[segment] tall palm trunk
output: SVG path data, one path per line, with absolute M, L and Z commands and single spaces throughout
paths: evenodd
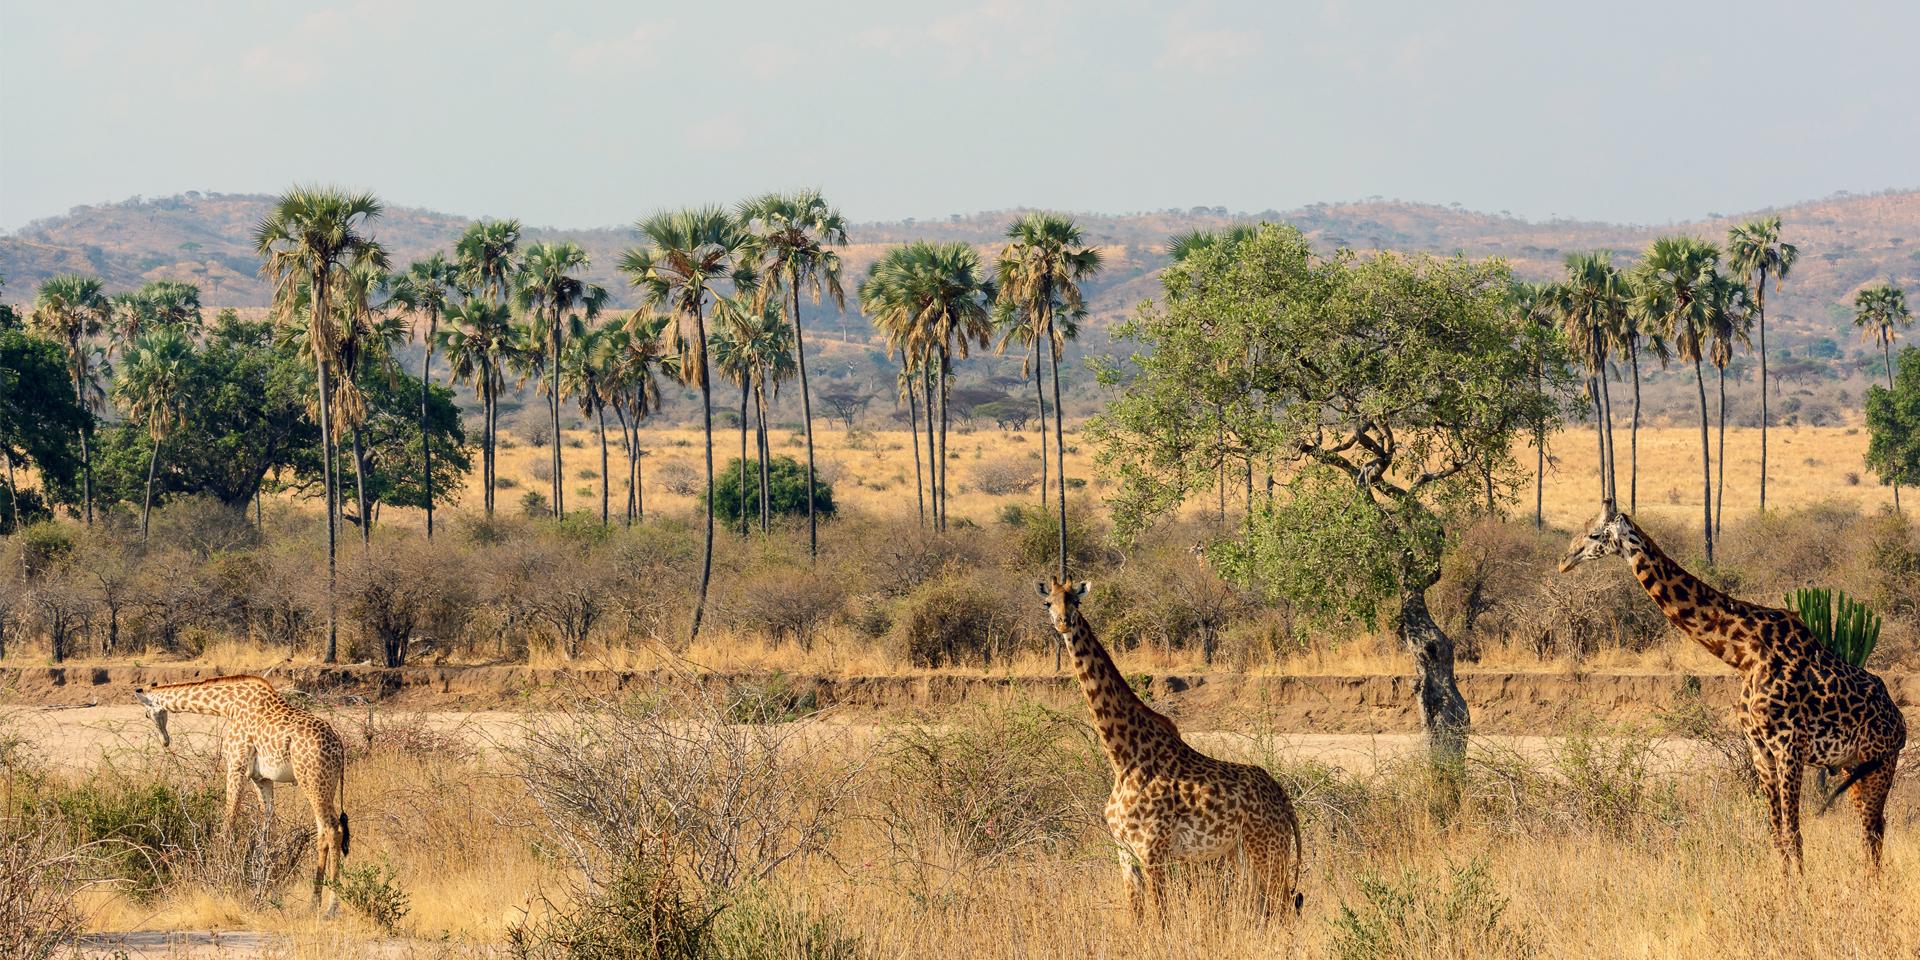
M 1890 353 L 1890 338 L 1884 331 L 1882 335 L 1883 351 L 1883 361 L 1885 365 L 1889 393 L 1892 394 L 1894 387 L 1894 379 Z M 1902 514 L 1900 495 L 1900 486 L 1897 481 L 1892 484 L 1893 500 L 1896 514 Z
M 1536 422 L 1534 436 L 1536 451 L 1536 505 L 1534 523 L 1536 530 L 1543 529 L 1545 443 L 1546 433 L 1544 415 Z M 1537 388 L 1541 395 L 1545 395 L 1544 365 L 1536 359 L 1534 370 Z
M 744 536 L 749 532 L 748 510 L 748 472 L 747 447 L 749 424 L 749 413 L 748 408 L 749 392 L 748 383 L 751 378 L 743 372 L 741 389 L 740 424 L 740 455 L 738 476 L 740 533 Z
M 715 500 L 713 458 L 712 401 L 704 320 L 700 303 L 696 300 L 693 306 L 697 340 L 696 355 L 701 386 L 705 448 L 706 491 L 705 534 L 701 577 L 697 601 L 691 625 L 690 638 L 697 639 L 703 617 L 711 580 L 714 534 L 714 512 Z
M 336 571 L 337 565 L 337 519 L 338 501 L 334 452 L 335 443 L 330 412 L 332 390 L 329 367 L 325 355 L 327 344 L 310 344 L 314 353 L 319 391 L 318 415 L 322 445 L 323 481 L 325 500 L 327 559 L 326 584 L 327 606 L 327 635 L 323 661 L 330 664 L 337 661 Z M 323 318 L 329 316 L 324 275 L 315 275 L 310 280 L 313 302 L 310 308 L 314 316 Z
M 356 499 L 360 530 L 363 541 L 363 550 L 370 546 L 370 537 L 371 517 L 369 513 L 364 481 L 364 456 L 361 424 L 357 423 L 353 425 L 351 439 L 352 445 L 351 449 L 356 487 Z
M 549 379 L 549 393 L 552 428 L 551 459 L 553 502 L 553 517 L 558 518 L 564 517 L 564 473 L 561 450 L 560 406 L 559 390 L 560 368 L 560 326 L 559 309 L 554 307 L 551 322 L 551 333 L 552 349 Z
M 943 531 L 947 529 L 948 513 L 948 437 L 950 394 L 948 348 L 943 343 L 939 350 L 939 367 L 938 371 L 940 400 L 939 441 L 940 456 L 938 472 L 940 493 L 938 504 L 939 528 Z
M 916 496 L 919 520 L 923 526 L 926 522 L 926 506 L 924 488 L 925 481 L 922 472 L 919 445 L 919 428 L 916 395 L 913 376 L 909 375 L 906 381 L 910 415 L 910 447 L 913 451 L 916 483 Z
M 759 466 L 760 527 L 763 534 L 770 532 L 770 450 L 767 438 L 767 418 L 768 410 L 763 384 L 757 383 L 755 393 L 756 449 Z
M 634 440 L 629 422 L 626 416 L 623 403 L 616 403 L 614 407 L 617 422 L 621 431 L 622 447 L 627 469 L 626 493 L 623 514 L 624 525 L 631 526 L 634 518 L 634 502 L 635 498 L 633 468 L 634 460 L 633 452 Z
M 1638 334 L 1630 337 L 1628 341 L 1629 354 L 1633 380 L 1633 406 L 1630 433 L 1630 512 L 1637 512 L 1637 438 L 1641 420 L 1641 379 L 1637 353 Z
M 148 537 L 150 512 L 158 458 L 162 441 L 156 435 L 150 458 L 143 503 L 142 518 L 142 542 L 146 541 Z M 9 474 L 11 472 L 9 460 Z
M 604 405 L 596 405 L 596 410 L 601 457 L 600 475 L 601 483 L 601 520 L 603 528 L 609 524 L 609 489 L 610 479 L 608 471 L 609 464 L 607 440 L 605 426 Z
M 920 372 L 926 408 L 927 479 L 931 524 L 936 531 L 940 528 L 939 481 L 939 464 L 935 449 L 936 393 L 932 370 L 924 364 Z
M 420 426 L 423 454 L 423 479 L 426 508 L 426 537 L 431 541 L 434 530 L 434 504 L 432 478 L 430 433 L 427 426 L 431 360 L 433 345 L 433 335 L 437 326 L 437 314 L 429 313 L 429 329 L 424 342 L 425 348 L 422 365 L 420 403 Z
M 1710 461 L 1708 416 L 1703 372 L 1700 359 L 1696 357 L 1693 362 L 1695 367 L 1700 416 L 1700 437 L 1702 452 L 1703 486 L 1703 536 L 1707 563 L 1712 566 L 1714 553 L 1713 505 L 1712 496 L 1712 474 Z
M 1596 375 L 1590 371 L 1587 386 L 1589 397 L 1594 409 L 1598 466 L 1597 473 L 1600 491 L 1600 499 L 1604 502 L 1610 500 L 1611 496 L 1607 481 L 1606 447 L 1603 421 L 1603 408 L 1600 397 Z
M 807 460 L 805 497 L 807 504 L 810 561 L 817 557 L 817 521 L 813 494 L 815 479 L 815 451 L 809 387 L 803 331 L 800 315 L 800 299 L 796 267 L 789 267 L 789 286 L 793 304 L 793 323 L 795 339 L 795 350 L 803 409 L 803 427 L 805 435 Z
M 1764 294 L 1766 279 L 1766 270 L 1763 265 L 1759 271 L 1755 294 L 1756 319 L 1758 327 L 1760 362 L 1760 395 L 1762 411 L 1762 423 L 1760 453 L 1759 508 L 1764 513 L 1766 506 L 1768 462 L 1768 434 L 1770 423 L 1767 376 L 1766 325 L 1764 303 Z
M 76 360 L 74 383 L 76 401 L 83 411 L 89 411 L 88 418 L 82 422 L 79 433 L 79 439 L 83 457 L 83 500 L 86 525 L 91 526 L 93 522 L 92 474 L 90 450 L 91 417 L 85 396 L 84 381 L 79 369 L 79 361 Z M 80 347 L 76 337 L 73 348 L 78 358 Z
M 1054 320 L 1049 310 L 1046 325 L 1046 339 L 1051 372 L 1054 414 L 1055 463 L 1058 467 L 1057 497 L 1059 526 L 1058 555 L 1059 577 L 1064 582 L 1068 577 L 1067 503 L 1066 496 L 1067 477 L 1065 468 L 1062 394 L 1059 366 L 1059 345 L 1054 338 Z
M 1716 486 L 1714 512 L 1716 537 L 1724 531 L 1724 520 L 1725 467 L 1726 463 L 1725 446 L 1726 410 L 1726 371 L 1724 365 L 1716 364 L 1718 383 L 1717 437 L 1716 446 Z
M 1036 338 L 1033 345 L 1031 364 L 1035 384 L 1037 421 L 1040 437 L 1039 449 L 1041 464 L 1041 474 L 1039 488 L 1039 502 L 1043 510 L 1046 505 L 1048 486 L 1048 462 L 1046 446 L 1047 424 L 1047 412 L 1043 394 L 1044 382 L 1044 375 L 1040 367 L 1040 353 L 1039 343 Z
M 1609 374 L 1606 362 L 1602 360 L 1599 373 L 1599 381 L 1604 412 L 1603 418 L 1606 454 L 1606 481 L 1609 501 L 1617 499 L 1617 460 L 1610 391 Z
M 494 511 L 494 474 L 495 470 L 494 443 L 494 402 L 490 373 L 483 372 L 482 376 L 487 378 L 487 382 L 483 389 L 483 423 L 482 427 L 483 441 L 483 503 L 486 515 L 490 520 Z

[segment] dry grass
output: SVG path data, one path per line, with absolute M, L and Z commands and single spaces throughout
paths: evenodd
M 755 895 L 823 920 L 867 956 L 1128 957 L 1900 957 L 1920 949 L 1920 904 L 1906 894 L 1920 882 L 1919 795 L 1909 777 L 1894 796 L 1885 873 L 1877 882 L 1860 877 L 1857 825 L 1851 812 L 1807 817 L 1808 873 L 1792 885 L 1781 884 L 1759 801 L 1730 779 L 1707 769 L 1656 772 L 1642 762 L 1643 739 L 1581 739 L 1530 761 L 1491 745 L 1477 746 L 1463 806 L 1439 815 L 1419 769 L 1390 761 L 1358 774 L 1291 759 L 1277 740 L 1254 737 L 1236 754 L 1270 763 L 1299 796 L 1307 827 L 1306 909 L 1297 920 L 1272 924 L 1213 901 L 1218 875 L 1190 871 L 1164 924 L 1128 921 L 1115 866 L 1097 819 L 1099 781 L 1003 765 L 967 766 L 968 742 L 1007 735 L 999 717 L 965 710 L 931 727 L 900 727 L 886 736 L 908 760 L 865 765 L 821 855 L 785 863 Z M 396 944 L 363 919 L 318 920 L 297 882 L 278 907 L 177 883 L 146 902 L 112 890 L 80 897 L 90 929 L 259 930 L 282 936 L 273 956 L 469 956 L 493 952 L 513 924 L 573 897 L 571 870 L 506 756 L 471 752 L 452 760 L 415 750 L 356 751 L 347 780 L 356 829 L 352 864 L 389 862 L 412 903 Z M 947 744 L 947 772 L 1027 778 L 1046 792 L 1049 843 L 902 845 L 902 837 L 937 831 L 942 815 L 909 760 L 932 736 Z M 1101 765 L 1075 714 L 1055 741 L 1065 763 Z M 291 829 L 298 807 L 282 802 L 280 829 Z M 1356 948 L 1353 931 L 1375 928 L 1385 932 Z M 848 757 L 865 756 L 871 742 L 848 741 Z M 991 798 L 1010 784 L 976 791 Z M 1397 901 L 1409 919 L 1393 923 Z

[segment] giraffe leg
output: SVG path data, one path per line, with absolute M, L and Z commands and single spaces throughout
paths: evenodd
M 1118 850 L 1123 886 L 1131 915 L 1138 921 L 1144 917 L 1146 896 L 1145 889 L 1145 877 L 1139 860 L 1128 846 L 1121 845 Z
M 220 836 L 224 840 L 231 840 L 235 833 L 242 795 L 241 789 L 251 766 L 251 748 L 233 741 L 223 744 L 223 759 L 226 775 L 225 805 Z
M 334 889 L 341 863 L 338 813 L 333 802 L 334 793 L 331 786 L 309 780 L 302 784 L 306 787 L 316 824 L 317 860 L 313 881 L 314 900 L 326 917 L 333 917 L 338 911 L 338 900 Z
M 1855 807 L 1861 815 L 1865 850 L 1869 873 L 1878 875 L 1881 865 L 1881 851 L 1885 828 L 1885 807 L 1894 779 L 1898 759 L 1897 755 L 1883 766 L 1859 780 L 1850 789 Z
M 272 781 L 256 777 L 251 780 L 260 805 L 262 820 L 260 833 L 263 845 L 270 836 L 271 825 L 274 819 L 273 788 Z
M 1802 769 L 1798 761 L 1786 756 L 1775 756 L 1771 770 L 1773 782 L 1770 793 L 1773 810 L 1775 842 L 1783 858 L 1783 871 L 1789 879 L 1802 872 L 1802 848 L 1799 822 Z

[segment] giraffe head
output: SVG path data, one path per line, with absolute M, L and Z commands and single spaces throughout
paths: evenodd
M 144 688 L 134 690 L 135 697 L 146 709 L 150 718 L 158 730 L 164 747 L 170 748 L 171 743 L 168 727 L 169 711 L 163 699 L 150 695 Z
M 1589 531 L 1575 538 L 1559 565 L 1560 572 L 1565 573 L 1586 561 L 1609 555 L 1623 555 L 1628 544 L 1636 539 L 1637 535 L 1630 519 L 1623 513 L 1619 512 L 1611 501 L 1604 501 L 1600 512 L 1589 525 Z
M 1035 583 L 1035 591 L 1043 600 L 1055 630 L 1064 635 L 1071 632 L 1079 621 L 1079 604 L 1090 588 L 1090 581 L 1071 583 L 1050 577 L 1048 581 Z

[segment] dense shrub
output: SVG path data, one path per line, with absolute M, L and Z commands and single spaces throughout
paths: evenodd
M 778 566 L 752 570 L 728 584 L 716 605 L 725 622 L 736 630 L 761 636 L 771 645 L 791 639 L 804 650 L 811 650 L 817 630 L 842 613 L 845 607 L 846 589 L 843 580 L 834 573 L 817 569 Z
M 417 644 L 447 649 L 462 636 L 473 605 L 472 584 L 464 558 L 453 553 L 448 539 L 433 541 L 410 537 L 377 543 L 363 553 L 348 556 L 339 571 L 337 592 L 340 612 L 347 621 L 357 627 L 365 648 L 356 654 L 389 667 L 405 666 Z
M 973 467 L 970 474 L 973 488 L 990 496 L 1006 496 L 1032 491 L 1039 481 L 1038 465 L 1031 461 L 1022 459 L 1001 458 L 984 462 Z
M 768 500 L 770 513 L 775 516 L 803 516 L 807 513 L 806 468 L 790 456 L 776 456 L 768 462 Z M 715 516 L 721 524 L 738 525 L 741 518 L 741 490 L 743 461 L 735 457 L 715 479 Z M 755 458 L 744 461 L 748 518 L 758 518 L 760 509 L 759 490 L 759 460 Z M 831 484 L 816 472 L 813 494 L 815 515 L 829 518 L 835 511 Z
M 929 582 L 901 599 L 894 625 L 895 640 L 906 661 L 914 667 L 935 668 L 968 664 L 989 665 L 1010 655 L 1030 632 L 1022 624 L 1035 618 L 1026 607 L 1017 607 L 1004 589 L 994 589 L 975 579 L 956 575 Z
M 1396 878 L 1368 874 L 1359 878 L 1359 902 L 1342 904 L 1339 915 L 1334 920 L 1330 955 L 1341 960 L 1434 960 L 1458 957 L 1490 957 L 1527 958 L 1540 953 L 1532 935 L 1504 919 L 1508 901 L 1493 890 L 1483 862 L 1451 867 L 1444 878 L 1432 878 L 1410 868 Z

